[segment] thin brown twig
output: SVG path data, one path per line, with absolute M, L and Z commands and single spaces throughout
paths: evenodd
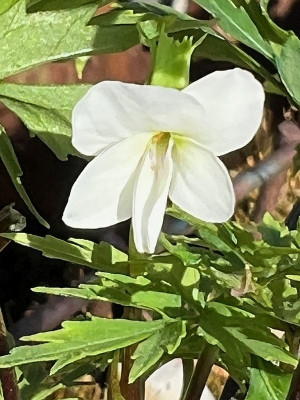
M 274 183 L 274 179 L 277 186 L 282 183 L 282 179 L 277 181 L 278 176 L 280 175 L 285 177 L 286 172 L 292 165 L 294 157 L 296 153 L 295 147 L 300 143 L 300 129 L 298 125 L 291 121 L 284 121 L 278 127 L 281 134 L 281 139 L 280 148 L 271 155 L 262 161 L 256 166 L 240 173 L 233 181 L 234 189 L 237 202 L 241 201 L 249 195 L 253 190 L 258 188 L 270 181 Z M 277 201 L 277 197 L 273 196 L 273 200 Z

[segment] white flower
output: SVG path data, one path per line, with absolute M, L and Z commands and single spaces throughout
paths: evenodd
M 246 145 L 256 133 L 262 118 L 264 93 L 261 85 L 249 72 L 239 69 L 215 72 L 193 83 L 181 91 L 174 89 L 155 86 L 145 86 L 109 81 L 102 82 L 92 87 L 76 105 L 73 112 L 73 134 L 72 143 L 81 154 L 96 156 L 83 171 L 73 186 L 62 220 L 71 227 L 91 229 L 105 227 L 132 218 L 135 245 L 139 252 L 154 252 L 162 224 L 168 198 L 186 212 L 200 219 L 210 222 L 223 222 L 230 218 L 234 210 L 235 200 L 231 180 L 225 167 L 217 157 Z

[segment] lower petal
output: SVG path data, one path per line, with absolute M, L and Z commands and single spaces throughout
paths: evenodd
M 161 229 L 165 212 L 169 189 L 172 175 L 173 165 L 171 157 L 171 152 L 173 144 L 172 138 L 166 145 L 165 149 L 159 149 L 154 157 L 151 152 L 151 148 L 145 153 L 141 162 L 139 174 L 136 184 L 134 193 L 132 217 L 132 222 L 135 246 L 140 253 L 154 253 L 157 242 Z
M 136 169 L 151 136 L 146 135 L 136 135 L 131 138 L 121 141 L 109 147 L 103 152 L 92 160 L 83 171 L 76 181 L 72 188 L 68 202 L 63 215 L 63 220 L 67 225 L 75 228 L 88 229 L 93 229 L 100 228 L 112 225 L 130 218 L 132 210 L 132 199 Z
M 169 196 L 172 201 L 184 211 L 199 219 L 209 222 L 223 222 L 229 219 L 232 215 L 234 211 L 235 200 L 232 183 L 228 172 L 222 162 L 213 154 L 195 143 L 188 140 L 174 140 L 174 145 L 172 155 L 174 166 L 173 175 L 170 188 Z

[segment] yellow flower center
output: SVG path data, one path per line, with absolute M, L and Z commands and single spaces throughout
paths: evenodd
M 164 136 L 169 134 L 164 132 L 163 132 L 159 132 L 153 136 L 151 142 L 153 144 L 157 143 L 158 142 L 163 139 Z
M 157 132 L 152 138 L 150 142 L 149 155 L 150 155 L 151 163 L 151 169 L 155 169 L 158 165 L 162 165 L 163 160 L 165 156 L 167 150 L 170 137 L 170 133 L 166 132 Z

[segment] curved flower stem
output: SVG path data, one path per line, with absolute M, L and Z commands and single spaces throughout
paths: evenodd
M 135 348 L 131 346 L 125 349 L 123 354 L 122 373 L 120 383 L 121 393 L 125 400 L 144 400 L 144 381 L 140 378 L 133 383 L 129 384 L 128 381 L 130 371 L 132 366 L 132 362 L 131 357 L 133 355 Z
M 191 379 L 186 391 L 183 397 L 183 400 L 199 400 L 202 394 L 212 367 L 213 366 L 218 355 L 219 350 L 217 346 L 214 346 L 207 344 L 201 353 L 199 357 Z
M 145 393 L 145 383 L 143 379 L 140 378 L 132 384 L 128 384 L 130 371 L 133 363 L 133 361 L 131 358 L 135 350 L 136 346 L 134 345 L 123 350 L 122 370 L 120 382 L 121 393 L 125 400 L 144 400 Z M 125 309 L 123 318 L 131 320 L 142 320 L 142 310 L 131 307 L 126 307 Z M 129 245 L 129 259 L 133 260 L 138 259 L 143 256 L 137 252 L 134 244 L 132 227 L 130 228 Z
M 13 368 L 9 368 L 5 369 L 0 369 L 0 379 L 2 386 L 3 395 L 5 400 L 20 400 L 20 395 L 16 376 Z M 0 310 L 0 356 L 8 354 L 9 350 L 9 346 L 7 340 L 7 334 L 5 325 L 1 309 Z
M 128 347 L 123 350 L 122 371 L 121 375 L 120 384 L 121 393 L 125 400 L 144 400 L 144 380 L 140 378 L 133 383 L 128 384 L 130 371 L 133 363 L 132 356 L 135 350 L 136 346 L 134 345 L 129 347 Z M 126 310 L 126 318 L 133 320 L 141 320 L 141 310 L 136 309 L 129 306 Z

